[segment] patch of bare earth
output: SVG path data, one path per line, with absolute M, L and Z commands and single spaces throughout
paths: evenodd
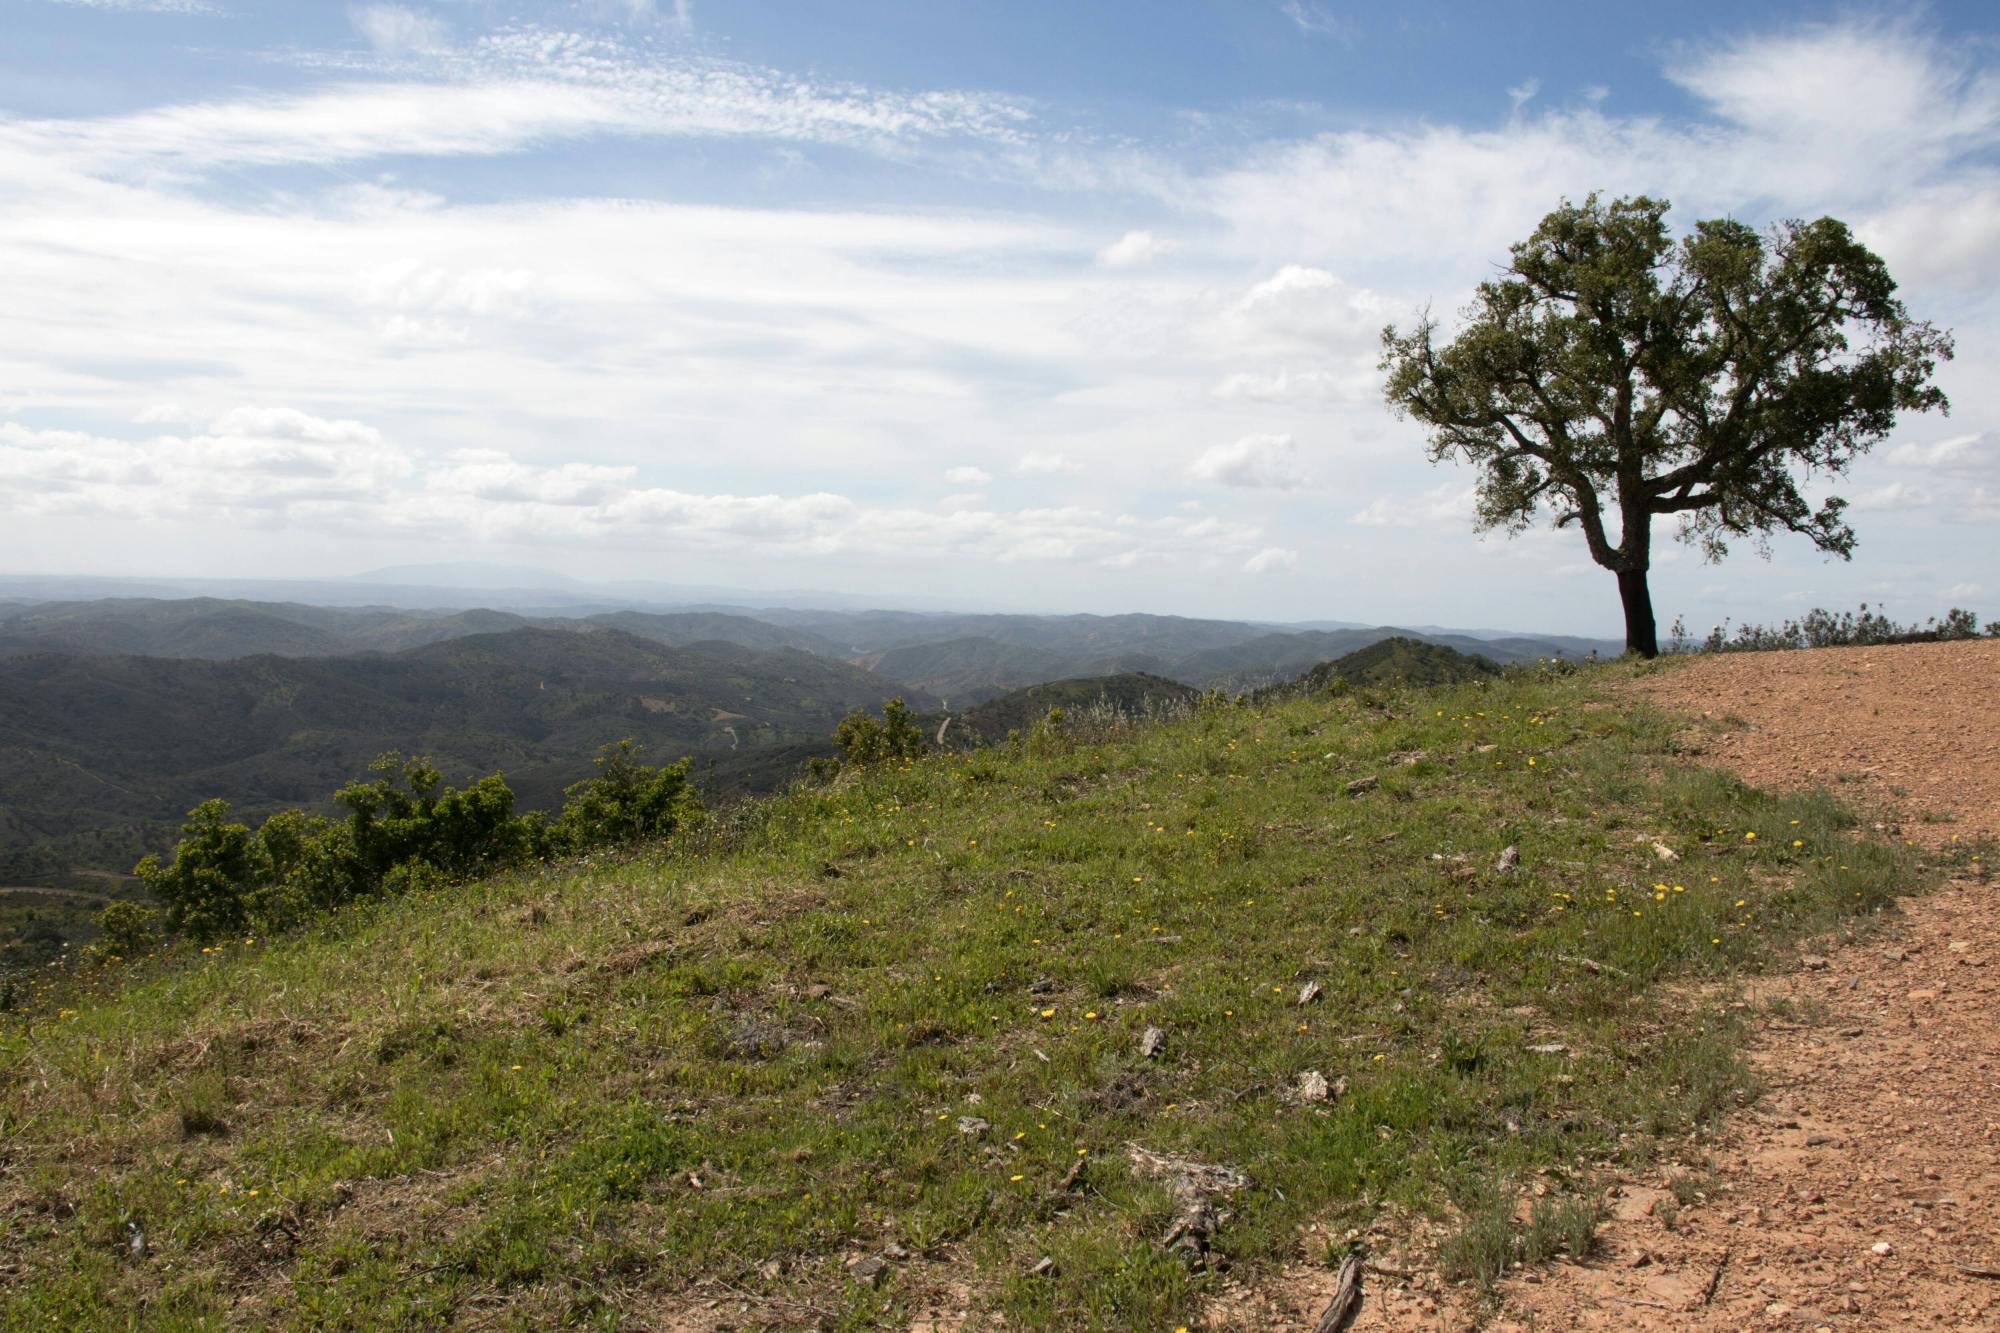
M 1803 958 L 1797 970 L 1757 980 L 1748 999 L 1802 1018 L 1763 1024 L 1751 1050 L 1766 1096 L 1725 1127 L 1705 1166 L 1712 1173 L 1692 1205 L 1677 1205 L 1665 1175 L 1614 1184 L 1598 1253 L 1588 1264 L 1559 1264 L 1504 1281 L 1493 1305 L 1419 1275 L 1370 1274 L 1367 1300 L 1352 1329 L 1649 1330 L 1902 1329 L 2000 1330 L 2000 892 L 1982 871 L 1905 902 L 1896 922 L 1862 941 Z M 1687 733 L 1702 762 L 1724 764 L 1760 786 L 1831 785 L 1884 824 L 1880 833 L 1939 848 L 1955 840 L 2000 839 L 2000 643 L 1972 642 L 1704 657 L 1632 684 L 1633 694 L 1709 723 Z M 1334 1287 L 1331 1271 L 1288 1272 L 1272 1290 L 1221 1304 L 1219 1324 L 1309 1328 Z

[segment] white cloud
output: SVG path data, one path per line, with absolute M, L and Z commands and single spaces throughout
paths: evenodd
M 1984 586 L 1976 582 L 1962 581 L 1943 589 L 1939 595 L 1947 600 L 1965 600 L 1983 596 L 1985 592 Z
M 1215 445 L 1204 451 L 1188 468 L 1188 477 L 1197 481 L 1239 488 L 1296 489 L 1309 483 L 1299 468 L 1295 441 L 1291 435 L 1252 434 L 1244 436 L 1230 443 Z
M 439 18 L 399 4 L 369 4 L 352 6 L 348 10 L 350 22 L 378 54 L 391 60 L 440 51 L 449 45 L 448 27 Z
M 982 487 L 988 485 L 993 479 L 991 474 L 985 470 L 976 466 L 957 466 L 946 470 L 943 475 L 946 481 L 956 485 Z
M 1210 391 L 1215 397 L 1226 399 L 1247 399 L 1274 403 L 1333 399 L 1342 396 L 1353 396 L 1357 387 L 1371 394 L 1375 388 L 1371 374 L 1358 387 L 1353 380 L 1322 370 L 1291 371 L 1288 367 L 1271 373 L 1239 372 L 1227 376 Z
M 391 443 L 373 426 L 286 408 L 241 407 L 223 413 L 197 434 L 130 441 L 0 422 L 0 512 L 291 529 L 425 540 L 614 544 L 649 550 L 799 558 L 841 555 L 895 562 L 909 557 L 1013 563 L 1088 563 L 1113 568 L 1238 557 L 1256 549 L 1257 528 L 1210 519 L 1150 521 L 1085 505 L 990 511 L 978 495 L 935 509 L 864 503 L 836 493 L 748 494 L 696 492 L 647 483 L 637 467 L 576 461 L 541 465 L 489 447 L 422 456 Z
M 1529 77 L 1519 84 L 1510 87 L 1506 90 L 1513 110 L 1517 113 L 1530 101 L 1536 97 L 1540 90 L 1541 84 L 1539 78 Z
M 1919 509 L 1932 505 L 1934 497 L 1923 488 L 1900 482 L 1891 482 L 1857 494 L 1850 499 L 1850 507 L 1857 512 L 1877 512 Z
M 1887 452 L 1886 461 L 1897 466 L 1926 469 L 1952 469 L 1974 467 L 1985 462 L 1985 455 L 1979 446 L 1984 442 L 1981 434 L 1964 434 L 1926 445 L 1912 442 L 1899 445 Z
M 1149 231 L 1133 230 L 1127 232 L 1119 239 L 1098 252 L 1096 261 L 1105 267 L 1116 268 L 1143 266 L 1181 249 L 1181 243 L 1170 238 L 1157 237 Z
M 1259 574 L 1278 569 L 1296 566 L 1299 557 L 1296 551 L 1277 547 L 1268 547 L 1258 551 L 1245 560 L 1241 568 L 1245 573 Z
M 1082 466 L 1059 452 L 1038 450 L 1032 450 L 1023 454 L 1014 466 L 1015 473 L 1022 475 L 1033 475 L 1075 473 L 1082 472 Z
M 1410 497 L 1379 497 L 1351 517 L 1350 522 L 1358 526 L 1382 528 L 1468 528 L 1474 513 L 1475 487 L 1448 482 L 1419 495 Z
M 372 428 L 351 420 L 330 420 L 291 409 L 240 408 L 224 413 L 195 435 L 164 435 L 136 443 L 66 431 L 36 430 L 0 421 L 0 501 L 22 512 L 243 522 L 267 526 L 287 520 L 349 511 L 388 500 L 412 469 L 410 460 Z

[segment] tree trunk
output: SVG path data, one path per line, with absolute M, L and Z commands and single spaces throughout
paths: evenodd
M 1618 584 L 1625 617 L 1627 653 L 1650 659 L 1658 656 L 1657 634 L 1653 607 L 1648 584 L 1648 571 L 1643 569 L 1617 571 Z

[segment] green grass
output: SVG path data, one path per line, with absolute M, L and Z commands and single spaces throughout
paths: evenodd
M 1917 886 L 1912 852 L 1857 837 L 1853 819 L 1826 795 L 1775 796 L 1672 762 L 1672 720 L 1601 698 L 1610 669 L 1424 692 L 1374 691 L 1215 711 L 1089 747 L 1056 740 L 917 763 L 742 808 L 694 844 L 361 906 L 292 938 L 241 944 L 130 975 L 120 993 L 0 1028 L 0 1327 L 146 1327 L 659 1324 L 715 1298 L 752 1300 L 749 1321 L 898 1326 L 932 1301 L 1004 1313 L 1013 1327 L 1169 1328 L 1193 1320 L 1222 1260 L 1242 1279 L 1328 1253 L 1323 1238 L 1383 1217 L 1435 1217 L 1458 1229 L 1440 1259 L 1468 1278 L 1586 1246 L 1595 1217 L 1582 1163 L 1648 1159 L 1748 1095 L 1726 980 Z M 1249 1186 L 1220 1199 L 1210 1271 L 1191 1271 L 1158 1245 L 1177 1211 L 1168 1185 L 1133 1172 L 1126 1145 L 1239 1169 Z M 849 1281 L 841 1262 L 896 1244 L 907 1250 L 877 1288 Z M 1529 1178 L 1576 1182 L 1513 1220 Z M 1347 1087 L 1326 1103 L 1293 1094 L 1307 1070 Z M 1138 1053 L 1147 1026 L 1168 1034 L 1156 1059 Z

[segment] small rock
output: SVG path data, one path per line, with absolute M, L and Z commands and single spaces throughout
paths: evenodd
M 1805 1142 L 1805 1147 L 1837 1146 L 1840 1140 L 1834 1135 L 1822 1133 L 1816 1133 L 1807 1135 Z
M 1322 988 L 1320 983 L 1316 980 L 1309 980 L 1303 985 L 1298 993 L 1296 1004 L 1302 1007 L 1311 1003 L 1320 995 Z
M 147 1241 L 143 1230 L 134 1222 L 128 1220 L 125 1225 L 128 1233 L 128 1250 L 135 1257 L 144 1257 L 147 1252 Z
M 1048 1256 L 1042 1256 L 1029 1270 L 1031 1276 L 1052 1277 L 1056 1272 L 1056 1266 L 1052 1258 Z
M 857 1283 L 871 1287 L 879 1286 L 889 1267 L 887 1260 L 878 1255 L 872 1255 L 860 1259 L 848 1265 L 847 1271 L 849 1278 Z
M 1374 789 L 1379 785 L 1379 779 L 1371 775 L 1348 782 L 1345 787 L 1346 795 L 1355 796 Z
M 1559 1054 L 1568 1050 L 1566 1044 L 1557 1042 L 1526 1045 L 1524 1049 L 1532 1053 L 1543 1054 Z
M 1499 855 L 1494 865 L 1494 873 L 1499 874 L 1505 874 L 1515 869 L 1519 861 L 1519 848 L 1514 845 L 1508 845 Z
M 957 1130 L 962 1134 L 974 1136 L 984 1134 L 990 1128 L 990 1124 L 984 1119 L 976 1116 L 966 1115 L 957 1116 L 956 1124 Z
M 883 1257 L 892 1260 L 903 1260 L 908 1258 L 910 1253 L 906 1248 L 895 1242 L 889 1242 L 881 1252 Z
M 1331 1086 L 1323 1074 L 1316 1070 L 1308 1070 L 1299 1077 L 1298 1094 L 1300 1100 L 1308 1102 L 1323 1102 L 1329 1099 L 1331 1092 Z
M 756 1272 L 766 1280 L 776 1280 L 784 1271 L 784 1264 L 778 1259 L 769 1259 L 757 1265 Z
M 1887 1241 L 1878 1241 L 1871 1246 L 1871 1252 L 1880 1257 L 1888 1257 L 1894 1254 L 1894 1247 Z
M 1165 1032 L 1157 1027 L 1149 1026 L 1143 1031 L 1139 1047 L 1141 1056 L 1149 1059 L 1157 1057 L 1163 1049 L 1166 1036 Z
M 1802 965 L 1809 970 L 1825 970 L 1831 965 L 1826 957 L 1819 955 L 1804 955 L 1801 960 Z
M 1664 862 L 1672 863 L 1680 859 L 1679 853 L 1661 841 L 1655 839 L 1651 845 L 1653 851 L 1657 858 Z

